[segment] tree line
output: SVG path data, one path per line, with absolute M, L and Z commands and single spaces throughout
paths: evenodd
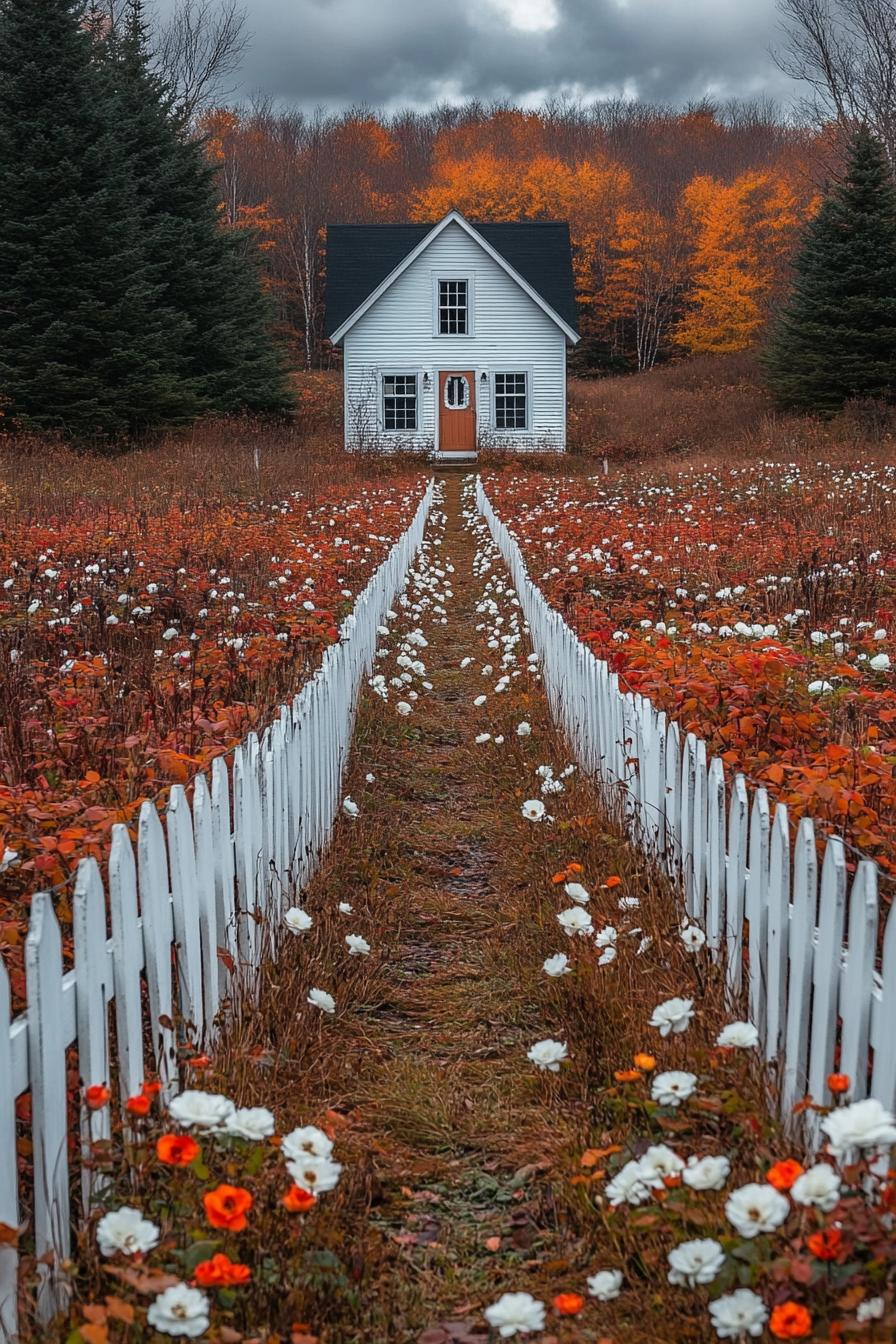
M 80 0 L 0 0 L 0 424 L 56 431 L 72 437 L 113 440 L 210 414 L 282 411 L 290 402 L 283 360 L 271 336 L 272 315 L 251 233 L 224 228 L 215 170 L 164 78 L 153 70 L 141 0 L 129 0 L 114 28 L 99 11 L 87 12 Z

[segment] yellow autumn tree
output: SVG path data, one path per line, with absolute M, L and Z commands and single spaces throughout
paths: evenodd
M 754 343 L 767 317 L 770 300 L 778 286 L 804 214 L 794 190 L 782 175 L 750 170 L 728 185 L 706 176 L 697 177 L 684 189 L 682 205 L 694 239 L 690 265 L 691 287 L 687 311 L 675 331 L 675 342 L 691 351 L 720 353 L 742 350 Z

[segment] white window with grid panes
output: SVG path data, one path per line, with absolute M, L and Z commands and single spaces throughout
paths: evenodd
M 391 372 L 382 374 L 382 422 L 385 431 L 400 433 L 413 432 L 418 429 L 418 376 L 416 372 Z
M 516 372 L 499 372 L 494 374 L 493 413 L 494 426 L 496 430 L 527 430 L 529 426 L 530 401 L 529 392 L 529 376 L 527 370 Z
M 472 333 L 471 316 L 471 285 L 467 278 L 444 279 L 438 277 L 436 284 L 437 313 L 436 332 L 440 335 L 468 335 Z

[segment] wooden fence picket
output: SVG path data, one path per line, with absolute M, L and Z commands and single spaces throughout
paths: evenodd
M 81 861 L 78 867 L 73 904 L 74 960 L 78 987 L 76 998 L 78 1064 L 82 1087 L 105 1086 L 110 1082 L 110 1061 L 107 1004 L 114 994 L 113 969 L 106 938 L 106 901 L 97 860 L 91 857 Z M 89 1212 L 94 1175 L 89 1160 L 91 1145 L 109 1138 L 111 1132 L 109 1107 L 103 1106 L 95 1110 L 80 1106 L 82 1151 L 81 1176 L 83 1212 Z
M 19 1206 L 16 1176 L 18 1163 L 16 1139 L 15 1091 L 12 1086 L 0 1087 L 0 1224 L 13 1229 L 19 1227 Z M 0 1241 L 0 1339 L 11 1340 L 16 1329 L 17 1256 L 14 1244 Z M 9 979 L 4 962 L 0 958 L 0 1079 L 13 1079 L 11 1036 L 12 1015 Z
M 122 1114 L 126 1100 L 137 1093 L 146 1075 L 143 1048 L 143 1014 L 141 980 L 144 963 L 143 930 L 138 911 L 136 866 L 127 827 L 119 823 L 113 827 L 109 866 L 109 888 L 115 984 L 114 991 L 118 1076 Z
M 787 1012 L 786 1016 L 782 1100 L 784 1114 L 789 1116 L 794 1105 L 808 1092 L 808 1049 L 814 954 L 814 941 L 817 913 L 817 856 L 815 832 L 811 820 L 804 818 L 799 823 L 794 849 L 793 876 L 793 899 L 790 921 Z

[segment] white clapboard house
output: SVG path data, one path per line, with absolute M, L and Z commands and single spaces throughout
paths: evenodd
M 330 225 L 327 238 L 327 334 L 344 352 L 345 447 L 427 451 L 439 456 L 473 456 L 482 446 L 519 450 L 565 449 L 566 428 L 566 352 L 578 339 L 568 225 L 560 222 L 473 223 L 454 210 L 436 224 Z

